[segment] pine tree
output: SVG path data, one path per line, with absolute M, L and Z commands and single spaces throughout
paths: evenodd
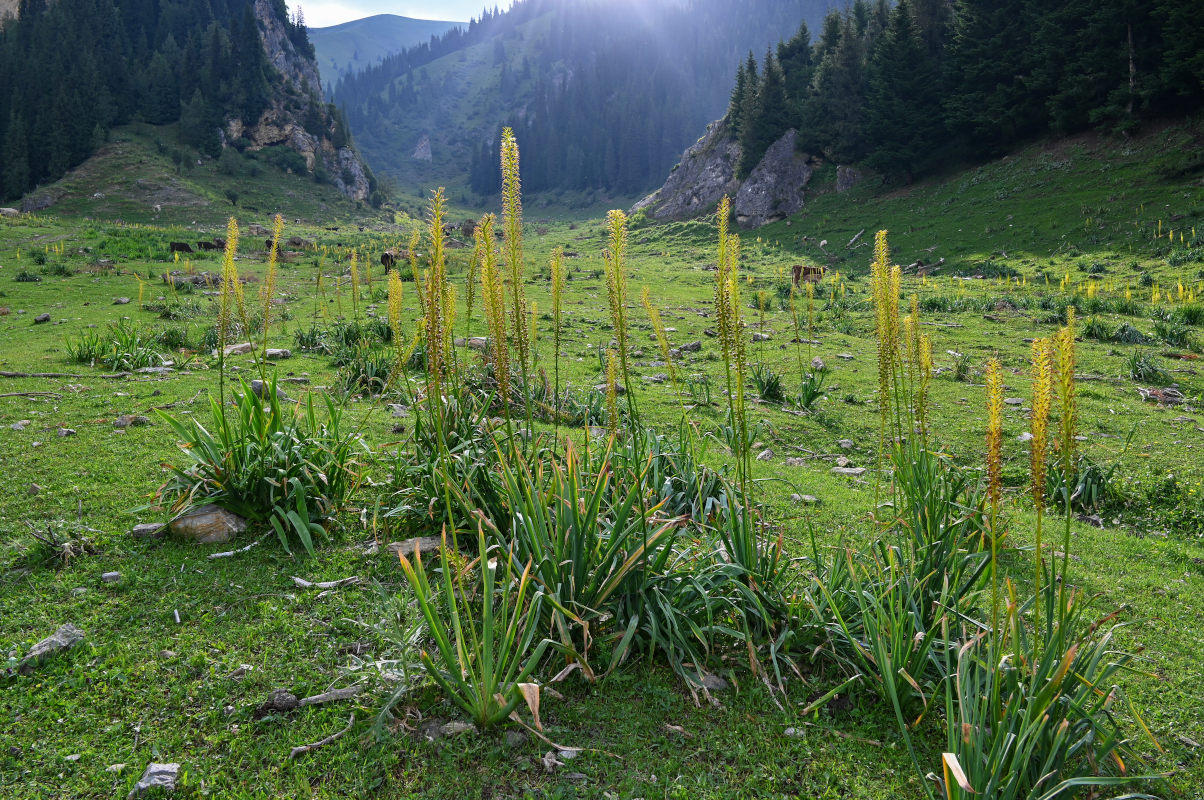
M 947 118 L 952 128 L 962 134 L 971 147 L 980 152 L 993 152 L 1038 133 L 1044 128 L 1046 120 L 1045 98 L 1027 89 L 1024 76 L 1032 74 L 1035 55 L 1031 49 L 1034 22 L 1028 14 L 1029 0 L 958 0 L 953 36 L 946 61 L 946 77 L 949 93 L 946 103 Z
M 753 125 L 760 89 L 760 79 L 758 65 L 754 55 L 750 50 L 744 68 L 746 85 L 741 99 L 741 103 L 734 128 L 738 135 Z
M 910 0 L 901 0 L 889 19 L 888 26 L 876 44 L 867 66 L 866 137 L 872 151 L 867 160 L 871 166 L 889 174 L 902 175 L 909 180 L 925 156 L 943 143 L 942 106 L 937 65 L 929 52 L 915 19 Z
M 729 129 L 733 137 L 738 137 L 740 132 L 740 126 L 742 122 L 742 110 L 744 106 L 746 96 L 749 90 L 748 83 L 748 75 L 745 65 L 742 61 L 738 67 L 735 84 L 732 92 L 727 115 Z
M 853 163 L 863 157 L 865 151 L 864 130 L 864 44 L 852 18 L 843 20 L 839 40 L 833 49 L 826 53 L 816 69 L 813 98 L 805 110 L 807 135 L 802 144 L 809 149 L 819 149 L 838 162 Z
M 0 176 L 0 194 L 7 198 L 20 197 L 30 186 L 29 156 L 25 124 L 22 116 L 14 108 L 5 130 L 3 153 L 4 158 L 3 172 Z
M 803 120 L 803 108 L 808 99 L 813 75 L 812 48 L 809 30 L 805 22 L 788 42 L 778 44 L 777 57 L 782 73 L 788 107 L 789 127 L 801 128 Z
M 763 75 L 757 92 L 752 115 L 742 126 L 739 140 L 741 147 L 741 156 L 737 171 L 739 177 L 747 176 L 758 164 L 766 152 L 790 127 L 790 118 L 782 71 L 772 52 L 767 52 L 763 64 Z

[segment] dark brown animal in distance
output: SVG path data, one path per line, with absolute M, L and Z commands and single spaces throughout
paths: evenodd
M 792 269 L 793 271 L 793 283 L 795 287 L 799 286 L 801 282 L 814 283 L 820 282 L 824 276 L 826 271 L 823 266 L 795 264 Z
M 383 252 L 380 258 L 380 262 L 385 269 L 386 273 L 395 266 L 400 261 L 408 261 L 410 257 L 409 251 L 402 249 L 390 249 Z
M 204 241 L 197 241 L 197 248 L 202 251 L 214 251 L 222 249 L 224 245 L 219 246 L 216 242 Z
M 189 244 L 182 242 L 169 242 L 170 253 L 182 253 L 191 254 L 194 252 L 192 248 Z

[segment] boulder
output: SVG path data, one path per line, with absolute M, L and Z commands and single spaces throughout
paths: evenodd
M 210 504 L 193 509 L 171 521 L 170 528 L 174 534 L 201 544 L 215 544 L 229 542 L 234 535 L 246 531 L 247 521 L 239 516 L 217 506 Z
M 180 767 L 180 763 L 149 763 L 142 776 L 127 796 L 127 800 L 131 800 L 142 795 L 149 790 L 156 788 L 162 789 L 164 793 L 169 793 L 175 790 Z
M 135 525 L 131 531 L 131 535 L 136 538 L 153 538 L 159 536 L 166 526 L 162 523 L 146 523 Z
M 58 653 L 71 649 L 85 638 L 84 632 L 73 624 L 68 623 L 59 627 L 54 633 L 35 644 L 21 661 L 17 671 L 23 674 L 28 674 L 39 664 L 48 658 Z
M 267 389 L 267 385 L 261 380 L 253 380 L 250 385 L 252 393 L 261 398 L 265 396 Z M 291 399 L 281 389 L 277 387 L 276 392 L 277 398 L 282 401 L 287 402 Z
M 127 414 L 118 416 L 113 423 L 115 428 L 122 429 L 130 427 L 138 427 L 151 425 L 151 420 L 148 416 Z
M 225 357 L 248 354 L 252 352 L 255 348 L 253 344 L 248 342 L 227 345 L 224 350 Z M 216 350 L 213 354 L 216 355 Z
M 796 151 L 798 132 L 791 129 L 772 145 L 741 186 L 735 197 L 732 208 L 738 224 L 744 227 L 757 227 L 784 219 L 800 210 L 804 203 L 804 191 L 812 175 L 809 157 Z
M 662 188 L 637 203 L 632 209 L 632 214 L 644 210 L 648 216 L 658 220 L 686 219 L 712 212 L 723 195 L 735 195 L 740 185 L 734 174 L 740 153 L 739 145 L 730 135 L 725 120 L 711 124 L 702 138 L 684 152 L 680 162 L 673 170 Z
M 17 217 L 21 214 L 17 209 L 6 207 L 0 209 L 0 217 L 5 217 L 10 218 Z
M 700 341 L 695 341 L 680 346 L 679 350 L 684 353 L 695 353 L 700 352 L 702 346 Z
M 34 324 L 41 324 L 46 323 L 50 321 L 51 317 L 49 313 L 42 313 L 44 314 L 37 315 L 34 319 Z
M 267 349 L 265 355 L 268 360 L 282 360 L 292 358 L 291 350 L 280 348 L 278 349 Z
M 866 468 L 835 467 L 830 470 L 832 474 L 850 477 L 859 477 L 867 471 Z
M 837 169 L 835 189 L 839 193 L 843 193 L 848 191 L 858 184 L 861 180 L 862 176 L 860 172 L 853 168 L 845 166 L 838 166 Z
M 443 542 L 440 537 L 417 537 L 400 542 L 394 542 L 387 545 L 386 549 L 395 560 L 399 555 L 405 555 L 407 559 L 413 559 L 416 549 L 420 556 L 438 555 Z

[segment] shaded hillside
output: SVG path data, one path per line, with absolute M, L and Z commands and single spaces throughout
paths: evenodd
M 242 153 L 230 148 L 215 160 L 178 146 L 176 126 L 151 126 L 142 123 L 116 128 L 96 153 L 58 180 L 36 190 L 29 198 L 50 209 L 47 213 L 66 218 L 90 218 L 162 225 L 220 225 L 231 215 L 242 218 L 252 214 L 262 218 L 280 211 L 290 220 L 301 219 L 312 224 L 329 225 L 350 218 L 361 220 L 373 210 L 344 197 L 335 186 L 316 182 L 292 170 L 298 163 L 283 156 L 285 151 L 277 148 Z
M 317 63 L 325 86 L 332 86 L 345 75 L 373 66 L 386 57 L 441 36 L 453 27 L 463 24 L 458 22 L 415 19 L 389 14 L 382 14 L 329 27 L 309 29 L 309 37 L 315 48 Z
M 706 122 L 722 113 L 729 97 L 731 72 L 751 49 L 760 52 L 797 28 L 802 19 L 817 24 L 832 3 L 827 0 L 758 0 L 737 4 L 715 0 L 637 2 L 633 0 L 525 0 L 505 14 L 488 14 L 434 42 L 413 48 L 339 82 L 334 94 L 363 150 L 375 166 L 404 185 L 470 186 L 480 196 L 497 191 L 496 145 L 500 126 L 513 125 L 523 145 L 523 178 L 527 191 L 568 190 L 633 194 L 646 188 L 668 169 Z
M 1197 0 L 1159 0 L 1130 4 L 1069 3 L 1051 7 L 1017 0 L 967 0 L 951 6 L 942 0 L 902 0 L 893 8 L 860 0 L 845 10 L 830 13 L 813 43 L 806 26 L 760 61 L 752 56 L 739 66 L 727 114 L 687 151 L 662 188 L 636 206 L 655 219 L 677 219 L 711 211 L 722 194 L 733 195 L 736 220 L 751 227 L 787 217 L 803 205 L 803 191 L 813 168 L 828 163 L 867 167 L 893 183 L 907 183 L 924 174 L 1014 150 L 1039 136 L 1071 134 L 1092 128 L 1128 137 L 1153 120 L 1189 114 L 1204 105 L 1204 33 L 1182 27 Z M 845 170 L 841 184 L 846 189 L 856 175 Z
M 284 0 L 64 0 L 22 0 L 20 18 L 8 23 L 0 40 L 0 158 L 0 197 L 14 198 L 61 176 L 103 146 L 111 128 L 136 120 L 162 125 L 178 122 L 178 144 L 215 158 L 226 148 L 255 151 L 274 146 L 291 150 L 300 158 L 301 170 L 332 184 L 349 197 L 367 201 L 374 190 L 374 181 L 354 151 L 342 115 L 322 101 L 318 74 L 304 24 L 289 17 Z

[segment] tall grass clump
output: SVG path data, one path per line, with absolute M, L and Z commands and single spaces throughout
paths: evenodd
M 274 378 L 269 380 L 258 394 L 244 382 L 234 396 L 234 408 L 231 414 L 216 401 L 211 401 L 209 427 L 194 419 L 185 419 L 159 412 L 176 434 L 186 458 L 184 465 L 166 464 L 170 476 L 156 496 L 176 514 L 204 504 L 214 504 L 249 519 L 270 524 L 287 552 L 296 540 L 312 555 L 314 538 L 325 532 L 320 523 L 343 508 L 361 481 L 363 446 L 357 433 L 349 430 L 340 407 L 327 397 L 321 415 L 311 395 L 300 407 L 282 406 Z

